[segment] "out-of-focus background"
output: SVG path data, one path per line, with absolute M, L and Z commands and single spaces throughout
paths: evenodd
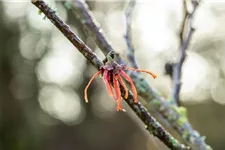
M 83 97 L 83 91 L 89 80 L 96 70 L 48 20 L 42 15 L 38 15 L 38 9 L 29 2 L 14 2 L 0 1 L 0 150 L 7 150 L 107 150 L 168 150 L 157 138 L 148 134 L 142 123 L 134 114 L 124 102 L 123 105 L 127 113 L 116 112 L 116 103 L 108 96 L 102 80 L 98 77 L 92 84 L 88 92 L 90 102 L 86 104 Z M 225 112 L 225 38 L 225 2 L 203 1 L 196 13 L 194 21 L 195 32 L 187 52 L 188 55 L 183 67 L 181 98 L 182 103 L 188 110 L 188 117 L 194 128 L 207 137 L 206 141 L 216 150 L 225 150 L 225 120 L 224 116 Z M 157 74 L 158 78 L 154 81 L 149 75 L 144 75 L 152 87 L 156 88 L 166 99 L 170 96 L 172 84 L 170 77 L 164 75 L 164 66 L 166 62 L 177 61 L 179 44 L 178 34 L 182 17 L 182 4 L 180 0 L 149 0 L 137 3 L 134 12 L 134 16 L 132 24 L 133 43 L 135 47 L 135 57 L 140 68 L 150 70 Z M 127 1 L 114 1 L 109 2 L 99 1 L 87 1 L 89 6 L 97 20 L 103 29 L 106 36 L 116 50 L 126 59 L 126 46 L 124 38 L 125 30 L 125 20 L 124 11 L 127 5 Z M 75 17 L 74 12 L 65 8 L 62 2 L 48 1 L 52 8 L 56 8 L 57 12 L 85 42 L 89 46 L 104 60 L 104 57 L 90 35 L 85 34 L 80 23 Z

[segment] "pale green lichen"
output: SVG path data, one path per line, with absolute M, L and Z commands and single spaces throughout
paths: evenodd
M 182 107 L 171 106 L 172 109 L 176 111 L 179 115 L 179 118 L 177 119 L 177 123 L 182 126 L 184 123 L 188 122 L 187 113 L 187 109 L 181 106 Z
M 159 108 L 161 104 L 158 100 L 154 99 L 153 98 L 152 103 L 153 105 L 158 108 L 158 106 Z
M 176 107 L 177 112 L 182 116 L 188 117 L 187 116 L 187 109 L 186 108 L 181 106 L 182 107 Z
M 188 121 L 186 117 L 179 117 L 179 119 L 177 121 L 178 124 L 182 126 L 182 125 Z
M 64 3 L 64 6 L 69 10 L 72 8 L 72 6 L 71 2 L 67 1 Z
M 184 131 L 182 135 L 183 139 L 188 140 L 189 136 L 190 136 L 188 132 L 186 131 Z

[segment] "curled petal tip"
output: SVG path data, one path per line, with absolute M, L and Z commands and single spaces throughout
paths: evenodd
M 138 103 L 137 96 L 134 100 L 134 103 Z
M 117 106 L 116 109 L 117 111 L 121 111 L 123 109 L 119 106 Z
M 115 108 L 117 109 L 115 110 L 120 111 L 126 112 L 126 110 L 120 107 Z
M 129 70 L 140 72 L 144 72 L 150 74 L 154 79 L 158 77 L 153 73 L 150 71 L 141 69 L 131 68 L 127 67 L 124 69 Z
M 119 111 L 126 112 L 126 110 L 121 108 L 116 110 Z
M 124 96 L 125 99 L 129 98 L 128 97 L 128 93 L 126 92 Z
M 101 74 L 102 71 L 98 71 L 98 72 L 94 74 L 88 83 L 89 84 L 85 87 L 84 94 L 84 98 L 86 103 L 88 103 L 88 100 L 87 91 L 90 85 L 94 79 L 95 78 L 100 74 Z
M 86 103 L 88 103 L 88 100 L 86 92 L 84 98 Z
M 157 75 L 153 75 L 154 80 L 156 77 L 157 79 Z

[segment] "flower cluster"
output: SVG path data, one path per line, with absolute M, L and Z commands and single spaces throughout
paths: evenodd
M 126 67 L 125 65 L 120 65 L 114 61 L 115 54 L 113 53 L 115 52 L 109 52 L 109 53 L 104 61 L 103 60 L 104 64 L 103 67 L 102 65 L 99 71 L 93 75 L 89 82 L 84 91 L 84 97 L 86 102 L 88 102 L 87 93 L 88 88 L 93 80 L 98 76 L 101 75 L 103 76 L 103 80 L 104 82 L 109 95 L 111 97 L 117 101 L 117 105 L 116 110 L 118 111 L 122 111 L 121 100 L 122 102 L 120 86 L 121 86 L 124 88 L 125 92 L 124 98 L 126 99 L 128 96 L 128 89 L 122 79 L 121 76 L 127 81 L 130 83 L 132 92 L 133 92 L 134 102 L 137 103 L 137 91 L 135 86 L 132 80 L 124 71 L 125 70 L 130 70 L 140 72 L 144 72 L 150 74 L 154 78 L 158 77 L 153 73 L 149 71 L 133 68 Z M 113 89 L 114 86 L 114 91 Z M 113 87 L 112 85 L 113 83 Z

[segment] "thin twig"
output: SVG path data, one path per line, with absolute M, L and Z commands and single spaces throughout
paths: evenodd
M 165 123 L 169 123 L 174 130 L 190 145 L 191 149 L 196 150 L 211 150 L 211 147 L 206 144 L 205 141 L 197 131 L 193 129 L 192 125 L 187 121 L 189 120 L 184 120 L 184 118 L 180 113 L 178 108 L 167 101 L 160 94 L 150 87 L 148 83 L 146 81 L 141 75 L 131 71 L 130 75 L 134 82 L 137 89 L 139 95 L 145 99 L 162 117 L 161 117 Z M 79 17 L 84 26 L 85 29 L 89 32 L 91 36 L 93 36 L 97 44 L 102 51 L 105 55 L 110 51 L 115 51 L 106 39 L 101 28 L 88 8 L 87 4 L 80 0 L 75 0 L 72 4 L 72 8 L 74 9 L 75 15 Z M 124 63 L 124 62 L 119 56 L 118 61 L 120 63 Z
M 130 1 L 127 8 L 125 12 L 126 28 L 126 32 L 124 37 L 125 37 L 127 48 L 127 57 L 133 68 L 138 68 L 134 55 L 134 48 L 132 44 L 132 36 L 131 31 L 132 33 L 131 28 L 132 16 L 134 8 L 136 3 L 135 0 L 130 0 Z
M 183 43 L 185 31 L 185 27 L 188 15 L 187 2 L 188 1 L 184 0 L 183 3 L 183 16 L 181 24 L 180 32 L 179 33 L 180 45 L 184 44 Z
M 51 22 L 61 31 L 64 35 L 84 56 L 85 57 L 98 69 L 102 66 L 102 62 L 92 50 L 86 45 L 84 43 L 69 27 L 69 26 L 60 19 L 51 8 L 49 8 L 47 4 L 45 2 L 37 0 L 32 0 L 31 2 L 42 11 Z M 137 115 L 147 127 L 148 131 L 158 138 L 166 145 L 173 150 L 184 150 L 188 149 L 183 145 L 181 144 L 168 133 L 148 112 L 140 103 L 141 102 L 135 103 L 134 102 L 133 94 L 129 91 L 128 97 L 129 98 L 125 99 L 129 106 L 134 110 Z M 123 97 L 125 92 L 125 91 L 121 86 Z
M 181 76 L 182 66 L 184 61 L 186 57 L 186 50 L 188 47 L 192 36 L 194 31 L 193 24 L 194 15 L 199 5 L 199 2 L 195 1 L 196 2 L 192 2 L 193 8 L 192 12 L 190 13 L 188 12 L 187 5 L 187 1 L 185 0 L 183 1 L 184 11 L 184 15 L 181 27 L 180 34 L 180 53 L 179 57 L 178 62 L 174 64 L 173 71 L 173 94 L 172 101 L 174 104 L 178 104 L 179 102 L 179 97 L 181 86 Z

